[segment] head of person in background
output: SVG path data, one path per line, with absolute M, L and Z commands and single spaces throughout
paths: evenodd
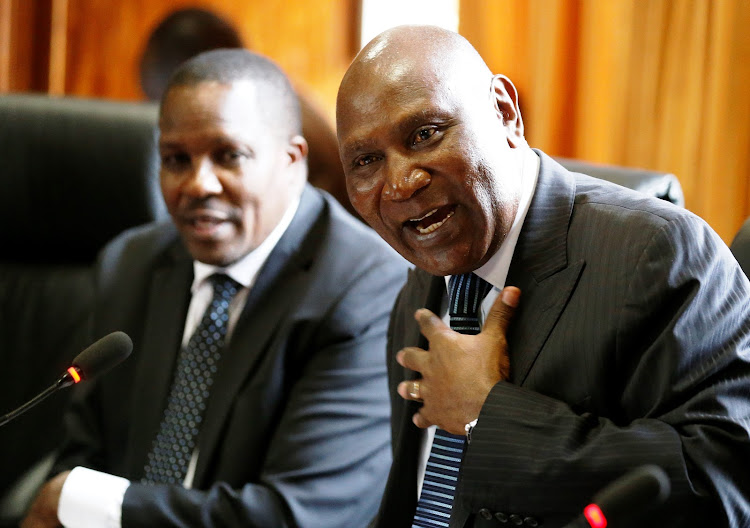
M 192 59 L 174 75 L 167 86 L 160 109 L 159 126 L 160 175 L 162 192 L 168 209 L 188 249 L 195 259 L 210 264 L 224 266 L 239 259 L 260 245 L 279 222 L 287 209 L 299 199 L 306 181 L 307 169 L 306 162 L 307 144 L 301 133 L 298 100 L 286 77 L 271 60 L 245 50 L 212 50 Z
M 222 48 L 244 48 L 243 40 L 232 24 L 214 13 L 201 8 L 188 8 L 172 12 L 159 23 L 148 38 L 140 62 L 140 81 L 143 92 L 150 100 L 159 101 L 164 93 L 171 75 L 184 61 L 205 51 Z
M 148 38 L 140 61 L 140 83 L 143 91 L 149 100 L 156 101 L 160 100 L 166 88 L 169 78 L 179 65 L 188 59 L 203 52 L 223 48 L 243 48 L 244 43 L 239 31 L 228 21 L 214 13 L 201 8 L 189 8 L 175 11 L 161 21 Z M 356 214 L 348 198 L 339 156 L 335 133 L 330 121 L 313 101 L 307 91 L 296 86 L 296 91 L 300 101 L 303 135 L 310 145 L 308 158 L 309 180 L 311 184 L 330 193 L 351 213 Z
M 466 40 L 453 32 L 414 27 L 408 30 L 401 28 L 380 36 L 362 51 L 345 75 L 338 95 L 337 122 L 342 163 L 346 174 L 349 196 L 356 210 L 400 254 L 419 267 L 437 275 L 463 273 L 480 267 L 496 252 L 509 229 L 517 211 L 520 183 L 517 176 L 524 152 L 516 147 L 526 145 L 516 89 L 507 77 L 491 73 L 481 58 Z

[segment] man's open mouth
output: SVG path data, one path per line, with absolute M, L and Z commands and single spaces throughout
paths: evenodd
M 216 236 L 219 232 L 230 220 L 229 216 L 225 212 L 204 209 L 199 211 L 193 211 L 188 213 L 183 216 L 183 221 L 194 236 L 205 237 L 211 237 Z
M 428 212 L 421 217 L 407 220 L 404 224 L 407 227 L 414 228 L 421 234 L 428 234 L 440 228 L 455 212 L 455 205 L 447 205 L 432 210 Z
M 209 228 L 213 226 L 218 225 L 226 220 L 212 216 L 197 216 L 189 220 L 192 225 L 197 228 Z

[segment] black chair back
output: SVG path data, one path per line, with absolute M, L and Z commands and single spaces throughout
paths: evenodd
M 0 414 L 6 414 L 52 384 L 67 367 L 70 360 L 87 345 L 88 324 L 93 293 L 92 272 L 96 254 L 108 240 L 127 228 L 167 216 L 158 185 L 158 157 L 155 143 L 157 108 L 153 105 L 30 95 L 0 95 L 0 319 L 0 356 L 5 374 L 0 395 Z M 0 428 L 0 498 L 23 472 L 58 445 L 61 432 L 61 416 L 70 391 L 50 398 L 16 420 Z
M 683 192 L 677 177 L 673 174 L 658 171 L 601 164 L 566 158 L 554 158 L 568 170 L 585 174 L 615 183 L 628 188 L 634 189 L 670 202 L 682 207 L 685 205 Z

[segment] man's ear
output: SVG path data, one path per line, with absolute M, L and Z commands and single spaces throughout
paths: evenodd
M 301 193 L 307 180 L 308 172 L 307 164 L 308 146 L 307 141 L 300 135 L 295 135 L 289 141 L 287 148 L 288 164 L 286 172 L 290 178 L 287 183 L 289 187 L 290 192 Z
M 511 148 L 516 148 L 525 143 L 523 122 L 518 102 L 518 95 L 515 87 L 509 78 L 501 74 L 493 75 L 492 82 L 492 97 L 497 117 L 499 118 L 507 132 L 507 140 Z
M 295 135 L 289 140 L 288 149 L 288 155 L 292 164 L 304 160 L 308 154 L 308 142 L 300 135 Z

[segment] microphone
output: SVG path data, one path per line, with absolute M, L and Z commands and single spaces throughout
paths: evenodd
M 128 335 L 120 331 L 116 331 L 105 336 L 89 346 L 74 358 L 71 365 L 58 380 L 44 391 L 25 404 L 0 418 L 0 426 L 4 425 L 19 416 L 45 399 L 53 393 L 59 390 L 81 382 L 90 380 L 126 359 L 132 351 L 133 347 L 132 341 Z
M 644 511 L 662 503 L 669 497 L 671 485 L 668 477 L 663 469 L 654 465 L 643 465 L 629 472 L 612 482 L 596 493 L 591 503 L 584 508 L 582 516 L 578 517 L 573 523 L 568 524 L 566 528 L 606 528 L 610 522 L 617 526 L 628 526 Z

